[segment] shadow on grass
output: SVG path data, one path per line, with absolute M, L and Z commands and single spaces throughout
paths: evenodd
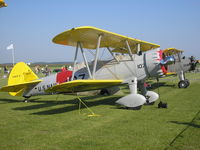
M 6 103 L 10 103 L 23 102 L 20 100 L 8 99 L 3 98 L 5 99 L 0 99 L 0 101 Z M 3 104 L 4 103 L 2 103 L 2 104 Z
M 33 101 L 31 100 L 27 103 L 30 104 L 35 104 L 33 105 L 26 106 L 14 108 L 14 110 L 29 110 L 38 109 L 42 108 L 49 107 L 57 105 L 72 104 L 76 103 L 75 102 L 75 100 L 58 101 L 51 100 L 43 101 Z
M 152 83 L 150 87 L 147 87 L 148 90 L 152 90 L 157 89 L 157 88 L 162 86 L 167 87 L 176 87 L 176 85 L 174 84 L 168 84 L 165 82 L 157 82 L 159 83 L 155 82 L 157 83 Z
M 50 100 L 36 101 L 30 100 L 29 106 L 17 107 L 13 109 L 16 110 L 31 110 L 44 108 L 56 106 L 68 104 L 71 106 L 67 106 L 59 108 L 51 109 L 38 112 L 32 113 L 29 115 L 50 115 L 63 113 L 71 111 L 76 110 L 78 109 L 78 105 L 79 103 L 78 99 L 74 98 L 74 99 L 60 101 Z M 88 107 L 91 107 L 103 104 L 104 105 L 114 105 L 116 100 L 120 98 L 119 96 L 113 97 L 115 96 L 109 97 L 104 97 L 104 99 L 99 99 L 103 97 L 101 96 L 89 96 L 87 97 L 83 97 L 81 98 Z M 86 108 L 82 105 L 81 104 L 82 108 Z M 97 100 L 92 100 L 95 98 L 97 98 Z M 30 104 L 34 104 L 32 105 L 30 105 Z
M 191 122 L 183 122 L 173 121 L 169 121 L 172 123 L 185 125 L 197 128 L 200 128 L 200 125 L 195 124 Z
M 0 97 L 0 102 L 9 103 L 15 103 L 24 102 L 24 98 L 23 100 L 21 99 L 15 100 L 17 99 L 4 99 L 6 98 L 2 99 Z M 31 99 L 31 101 L 35 101 L 41 99 L 39 98 L 34 98 L 36 99 Z
M 173 146 L 173 145 L 179 137 L 182 137 L 182 134 L 190 127 L 200 128 L 200 125 L 194 124 L 194 120 L 198 119 L 199 115 L 200 115 L 200 111 L 198 111 L 191 121 L 192 122 L 182 122 L 174 121 L 170 121 L 168 122 L 173 123 L 185 125 L 187 126 L 177 135 L 176 136 L 165 149 L 166 150 Z

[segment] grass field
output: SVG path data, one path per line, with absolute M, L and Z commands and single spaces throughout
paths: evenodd
M 168 109 L 157 109 L 158 100 L 153 106 L 143 106 L 141 110 L 137 111 L 132 110 L 118 109 L 115 105 L 115 101 L 123 95 L 82 97 L 86 103 L 95 113 L 101 115 L 97 117 L 87 117 L 88 111 L 84 108 L 81 109 L 81 114 L 79 114 L 78 107 L 78 102 L 75 96 L 69 95 L 63 95 L 41 96 L 32 97 L 30 102 L 26 103 L 22 102 L 23 98 L 10 96 L 6 93 L 0 93 L 0 149 L 5 150 L 34 150 L 55 149 L 78 150 L 82 149 L 86 150 L 130 150 L 134 149 L 149 150 L 162 150 L 167 149 L 190 150 L 200 150 L 200 73 L 188 73 L 187 76 L 191 83 L 190 87 L 186 89 L 177 89 L 177 81 L 175 77 L 164 78 L 160 80 L 161 87 L 159 89 L 161 96 L 161 100 L 168 103 Z M 0 86 L 6 85 L 7 80 L 0 78 Z M 124 93 L 128 93 L 128 89 L 123 87 Z M 153 90 L 158 92 L 158 88 Z

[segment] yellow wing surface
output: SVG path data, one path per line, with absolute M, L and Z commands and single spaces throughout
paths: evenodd
M 106 88 L 113 86 L 114 86 L 118 85 L 122 83 L 122 80 L 75 80 L 67 82 L 57 85 L 56 85 L 46 90 L 46 92 L 58 92 L 69 93 L 78 92 L 94 90 Z
M 34 85 L 39 83 L 43 80 L 34 80 L 36 81 L 32 81 L 16 84 L 12 85 L 8 85 L 1 88 L 0 89 L 1 92 L 17 92 L 23 89 L 25 89 L 31 86 L 32 85 Z
M 136 39 L 122 35 L 104 30 L 95 27 L 87 26 L 83 26 L 81 27 L 73 28 L 64 32 L 63 32 L 58 35 L 54 37 L 52 41 L 57 44 L 72 46 L 76 47 L 78 41 L 79 42 L 81 43 L 83 48 L 92 49 L 96 49 L 97 45 L 97 40 L 99 35 L 102 35 L 100 46 L 100 48 L 107 47 L 114 48 L 118 50 L 114 52 L 125 53 L 120 49 L 126 47 L 125 42 L 127 40 L 129 44 L 132 51 L 132 53 L 136 53 L 136 46 L 139 42 L 141 46 L 141 51 L 147 51 L 156 48 L 160 47 L 160 45 L 155 44 Z M 127 49 L 125 52 L 128 53 Z
M 32 71 L 30 67 L 23 62 L 18 62 L 12 69 L 9 76 L 8 81 L 8 85 L 1 88 L 0 87 L 0 92 L 8 92 L 13 96 L 22 96 L 24 90 L 36 84 L 37 84 L 43 80 L 37 80 L 39 79 L 36 74 Z
M 175 48 L 166 48 L 168 49 L 164 49 L 163 52 L 164 54 L 168 56 L 175 55 L 179 53 L 182 53 L 183 51 L 184 50 L 179 50 Z
M 7 4 L 3 1 L 5 0 L 0 0 L 0 8 L 3 7 L 7 7 Z

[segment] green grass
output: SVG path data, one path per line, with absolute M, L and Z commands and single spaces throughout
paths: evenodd
M 0 149 L 5 150 L 14 150 L 18 149 L 23 150 L 65 149 L 70 150 L 78 150 L 82 149 L 93 150 L 130 150 L 135 149 L 148 150 L 181 149 L 179 150 L 188 149 L 196 150 L 200 149 L 200 144 L 199 140 L 200 136 L 200 73 L 190 73 L 186 75 L 192 83 L 188 89 L 178 89 L 176 84 L 177 82 L 176 77 L 164 78 L 159 81 L 164 85 L 159 88 L 162 101 L 169 103 L 167 109 L 157 109 L 158 100 L 154 106 L 143 106 L 141 110 L 137 111 L 132 110 L 118 109 L 115 105 L 115 101 L 123 95 L 113 96 L 94 96 L 82 97 L 86 103 L 95 113 L 101 115 L 98 117 L 87 117 L 88 111 L 83 107 L 80 115 L 78 109 L 78 102 L 75 96 L 69 95 L 62 95 L 40 96 L 32 97 L 30 102 L 26 103 L 22 102 L 23 98 L 10 96 L 6 93 L 0 93 Z M 6 79 L 0 79 L 0 87 L 6 84 Z M 127 93 L 126 87 L 122 90 Z M 158 88 L 153 90 L 158 92 Z

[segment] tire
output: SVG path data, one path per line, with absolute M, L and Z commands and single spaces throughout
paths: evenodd
M 186 84 L 187 82 L 187 88 L 190 84 L 190 83 L 188 79 L 185 79 Z
M 182 80 L 178 83 L 178 87 L 181 88 L 187 88 L 188 86 L 188 85 L 187 81 L 183 80 Z

